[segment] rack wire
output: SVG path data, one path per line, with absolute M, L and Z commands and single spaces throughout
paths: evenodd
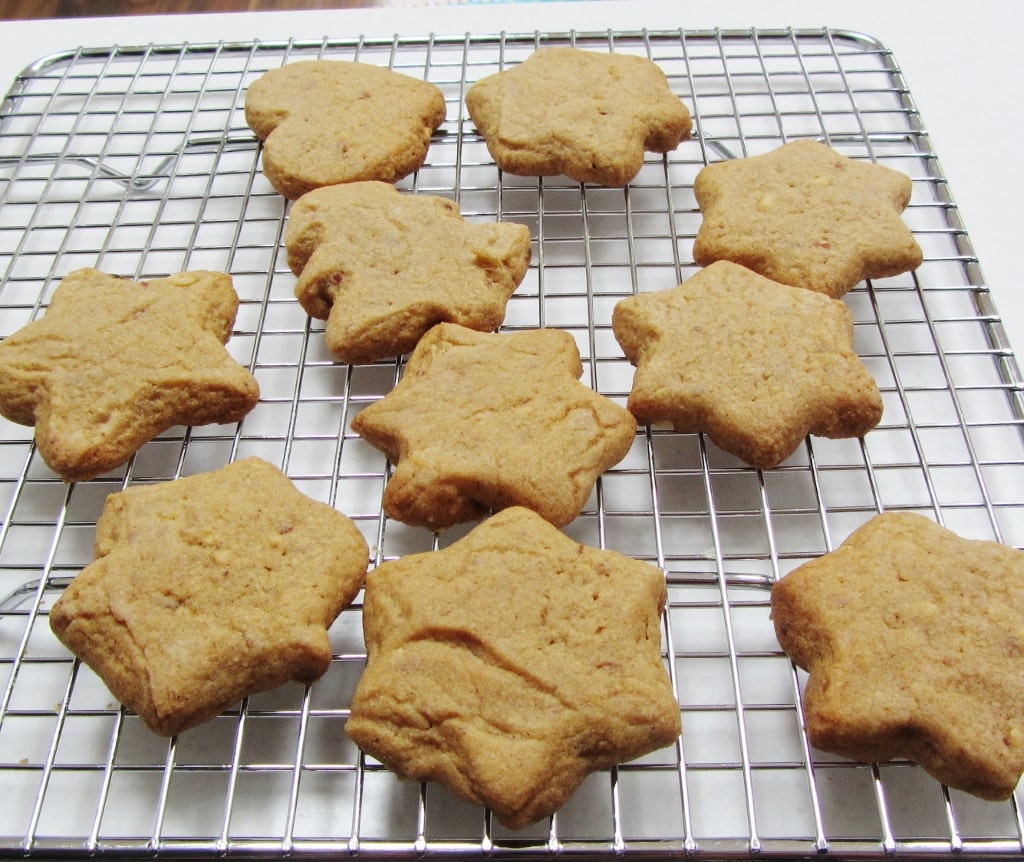
M 83 265 L 138 278 L 203 267 L 231 272 L 242 303 L 229 350 L 260 380 L 261 403 L 238 425 L 172 429 L 142 448 L 125 468 L 84 483 L 65 485 L 39 461 L 29 428 L 0 423 L 0 853 L 2 857 L 115 856 L 200 857 L 625 854 L 709 856 L 952 854 L 1019 855 L 1024 849 L 1020 791 L 1007 803 L 987 803 L 941 786 L 910 763 L 858 764 L 810 749 L 801 729 L 801 676 L 780 651 L 768 617 L 768 589 L 786 571 L 825 552 L 882 508 L 920 511 L 964 535 L 1024 547 L 1024 385 L 924 124 L 892 54 L 874 38 L 842 30 L 781 30 L 538 33 L 143 46 L 77 50 L 44 58 L 19 76 L 0 110 L 0 337 L 41 315 L 60 276 Z M 778 469 L 762 472 L 744 466 L 699 435 L 642 428 L 626 460 L 605 474 L 570 535 L 654 563 L 667 572 L 670 596 L 663 629 L 664 654 L 681 710 L 684 733 L 676 746 L 592 776 L 553 819 L 515 833 L 436 786 L 403 782 L 360 753 L 343 733 L 349 703 L 365 660 L 359 601 L 331 629 L 333 660 L 323 680 L 256 695 L 204 726 L 168 741 L 151 735 L 50 633 L 46 613 L 59 591 L 90 560 L 94 526 L 106 495 L 131 484 L 173 479 L 255 453 L 282 467 L 302 491 L 350 514 L 368 539 L 376 562 L 449 544 L 465 532 L 459 527 L 439 536 L 386 519 L 379 508 L 389 464 L 348 429 L 352 413 L 386 393 L 401 373 L 402 361 L 347 367 L 329 357 L 321 323 L 307 318 L 294 299 L 282 241 L 288 206 L 266 183 L 241 109 L 245 88 L 259 73 L 288 61 L 320 56 L 377 63 L 438 84 L 449 111 L 420 172 L 399 184 L 405 192 L 450 196 L 469 219 L 526 223 L 534 239 L 532 268 L 509 305 L 504 328 L 560 327 L 577 337 L 589 386 L 624 403 L 633 375 L 610 330 L 611 309 L 625 295 L 671 287 L 693 274 L 692 243 L 701 219 L 691 190 L 696 173 L 709 161 L 764 152 L 797 137 L 818 137 L 848 155 L 892 166 L 912 176 L 914 192 L 905 216 L 926 254 L 915 273 L 861 284 L 844 299 L 854 314 L 857 350 L 880 384 L 886 408 L 881 424 L 863 440 L 810 440 Z M 698 134 L 666 157 L 652 156 L 625 190 L 500 174 L 463 108 L 467 85 L 544 47 L 561 44 L 639 54 L 656 60 L 693 114 Z

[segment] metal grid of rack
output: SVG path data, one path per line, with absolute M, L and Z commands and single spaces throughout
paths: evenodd
M 61 275 L 83 265 L 138 278 L 203 267 L 231 272 L 242 303 L 229 351 L 260 380 L 262 401 L 239 425 L 172 429 L 142 448 L 125 468 L 86 483 L 64 485 L 35 454 L 30 429 L 0 423 L 0 856 L 103 855 L 207 856 L 625 853 L 702 855 L 1022 853 L 1024 845 L 1020 792 L 1007 803 L 986 803 L 942 787 L 910 763 L 856 764 L 810 750 L 800 728 L 801 677 L 778 648 L 768 616 L 768 589 L 785 572 L 833 547 L 879 509 L 919 510 L 964 535 L 1024 547 L 1024 386 L 952 197 L 894 57 L 876 39 L 848 32 L 775 30 L 522 34 L 84 49 L 44 59 L 19 76 L 0 113 L 0 337 L 40 315 Z M 322 323 L 308 320 L 294 299 L 282 241 L 288 208 L 260 174 L 258 146 L 245 127 L 241 104 L 247 83 L 271 67 L 314 56 L 378 63 L 433 82 L 445 91 L 449 111 L 422 169 L 399 188 L 453 198 L 468 219 L 526 223 L 533 237 L 533 263 L 509 307 L 504 328 L 559 327 L 575 335 L 584 359 L 584 382 L 623 403 L 633 375 L 609 329 L 611 309 L 625 295 L 673 287 L 695 271 L 690 248 L 701 218 L 691 192 L 696 173 L 709 161 L 764 152 L 797 137 L 819 138 L 845 153 L 909 173 L 915 189 L 905 217 L 926 253 L 917 272 L 860 285 L 844 299 L 854 314 L 857 350 L 880 384 L 886 408 L 881 425 L 862 440 L 810 440 L 779 468 L 764 473 L 746 467 L 700 436 L 642 428 L 628 457 L 605 475 L 570 535 L 660 565 L 670 581 L 662 644 L 682 713 L 683 737 L 672 748 L 591 776 L 555 818 L 514 834 L 437 786 L 402 782 L 357 751 L 343 733 L 348 704 L 365 659 L 358 601 L 331 629 L 334 658 L 323 680 L 256 695 L 203 727 L 169 741 L 152 736 L 49 632 L 47 610 L 60 589 L 90 560 L 94 526 L 106 495 L 132 483 L 168 480 L 256 454 L 283 468 L 301 490 L 346 512 L 365 533 L 377 561 L 446 545 L 465 531 L 436 535 L 386 520 L 379 507 L 389 465 L 347 428 L 352 412 L 387 392 L 401 373 L 401 361 L 351 367 L 334 362 L 323 345 Z M 665 157 L 651 156 L 626 190 L 503 175 L 493 165 L 462 104 L 471 82 L 556 43 L 639 54 L 656 60 L 694 115 L 697 134 Z

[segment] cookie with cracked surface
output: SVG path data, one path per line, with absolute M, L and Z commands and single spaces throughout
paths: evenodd
M 446 322 L 431 329 L 412 352 L 398 385 L 381 400 L 360 411 L 351 423 L 353 429 L 397 464 L 382 496 L 385 513 L 405 523 L 437 530 L 483 517 L 487 512 L 515 505 L 528 507 L 559 527 L 580 514 L 600 474 L 625 457 L 635 437 L 636 423 L 628 411 L 581 383 L 582 363 L 573 336 L 559 330 L 528 330 L 510 333 L 481 333 Z
M 776 283 L 738 265 L 722 261 L 711 265 L 674 289 L 634 296 L 620 301 L 613 311 L 613 332 L 629 361 L 637 367 L 627 406 L 641 424 L 671 423 L 678 432 L 704 432 L 722 449 L 758 468 L 772 468 L 793 453 L 808 433 L 828 437 L 860 437 L 879 423 L 883 407 L 877 385 L 854 351 L 852 315 L 842 302 L 811 291 Z
M 34 426 L 38 451 L 48 466 L 68 481 L 88 479 L 125 464 L 141 446 L 171 426 L 237 422 L 255 406 L 260 395 L 257 380 L 226 351 L 239 303 L 229 275 L 201 270 L 138 282 L 101 273 L 94 269 L 81 269 L 66 275 L 57 288 L 44 315 L 6 338 L 0 346 L 0 414 L 17 423 Z
M 693 247 L 694 260 L 703 266 L 722 259 L 739 263 L 775 281 L 821 292 L 836 299 L 842 296 L 863 279 L 893 276 L 914 269 L 922 263 L 922 251 L 901 216 L 911 197 L 912 183 L 907 175 L 881 165 L 846 157 L 829 147 L 811 140 L 798 140 L 763 155 L 712 164 L 700 170 L 693 189 L 703 217 Z
M 680 731 L 679 709 L 661 657 L 659 618 L 667 597 L 664 576 L 655 566 L 576 543 L 531 511 L 516 507 L 500 512 L 445 549 L 387 562 L 368 573 L 363 616 L 368 662 L 353 699 L 346 732 L 364 750 L 407 779 L 438 781 L 466 800 L 489 806 L 504 825 L 518 830 L 556 811 L 591 772 L 673 744 Z
M 154 733 L 170 736 L 207 721 L 242 698 L 293 680 L 310 683 L 324 673 L 332 657 L 326 629 L 360 591 L 368 561 L 368 545 L 352 521 L 334 508 L 302 495 L 281 471 L 258 458 L 249 458 L 222 469 L 156 485 L 130 487 L 109 497 L 97 525 L 94 561 L 79 573 L 50 611 L 50 624 L 57 637 L 103 679 L 114 696 L 137 713 Z
M 908 757 L 945 784 L 991 801 L 1009 798 L 1021 779 L 1024 762 L 1024 552 L 992 541 L 968 540 L 922 516 L 905 512 L 880 514 L 858 529 L 836 550 L 789 573 L 772 588 L 772 618 L 780 644 L 795 663 L 809 672 L 804 699 L 805 722 L 810 743 L 823 750 L 866 763 Z
M 531 252 L 529 228 L 515 223 L 475 223 L 464 220 L 456 203 L 438 196 L 400 194 L 392 185 L 376 182 L 360 182 L 315 190 L 301 197 L 290 210 L 286 236 L 289 266 L 298 277 L 295 293 L 306 312 L 326 322 L 326 344 L 334 355 L 347 363 L 365 363 L 410 352 L 428 329 L 440 322 L 451 322 L 482 331 L 494 331 L 502 322 L 508 300 L 526 274 Z
M 433 133 L 444 121 L 447 109 L 442 91 L 434 84 L 369 63 L 325 59 L 297 61 L 265 72 L 248 86 L 244 106 L 246 123 L 263 142 L 262 165 L 264 175 L 279 193 L 293 200 L 317 187 L 362 180 L 395 182 L 418 169 L 425 160 Z
M 684 104 L 671 90 L 664 72 L 652 61 L 635 55 L 586 51 L 570 47 L 554 47 L 536 51 L 521 64 L 486 77 L 471 86 L 465 98 L 467 108 L 498 167 L 513 174 L 536 176 L 563 174 L 578 181 L 617 187 L 627 185 L 641 170 L 645 151 L 667 154 L 690 135 L 691 118 Z

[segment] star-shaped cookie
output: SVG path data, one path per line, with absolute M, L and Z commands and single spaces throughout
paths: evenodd
M 263 142 L 262 161 L 263 173 L 278 192 L 293 200 L 313 189 L 334 184 L 364 180 L 395 182 L 419 168 L 426 158 L 433 132 L 443 123 L 447 110 L 443 92 L 434 84 L 370 63 L 323 59 L 299 61 L 267 71 L 249 85 L 245 99 L 245 122 Z
M 852 316 L 842 302 L 813 292 L 773 282 L 738 265 L 722 261 L 708 267 L 674 289 L 628 297 L 615 306 L 612 322 L 614 334 L 629 361 L 637 367 L 627 406 L 641 424 L 669 422 L 680 432 L 704 432 L 721 448 L 755 467 L 773 468 L 792 453 L 809 433 L 827 437 L 859 437 L 879 423 L 883 407 L 877 386 L 853 350 Z
M 518 505 L 532 509 L 559 527 L 578 516 L 600 474 L 625 457 L 635 437 L 636 425 L 629 412 L 581 383 L 582 366 L 574 338 L 561 330 L 529 330 L 511 333 L 481 333 L 453 324 L 439 324 L 427 333 L 411 354 L 400 382 L 391 392 L 356 415 L 351 428 L 397 463 L 383 495 L 385 513 L 410 525 L 439 529 L 481 518 L 489 510 Z
M 712 164 L 700 170 L 693 187 L 703 218 L 692 249 L 695 261 L 703 266 L 718 260 L 734 261 L 778 282 L 811 289 L 839 299 L 862 279 L 888 277 L 917 268 L 922 260 L 922 251 L 901 216 L 911 197 L 911 180 L 905 174 L 877 164 L 851 159 L 816 141 L 798 140 L 763 155 Z
M 239 300 L 228 275 L 204 271 L 188 272 L 140 283 L 84 268 L 66 276 L 55 290 L 45 315 L 14 333 L 0 344 L 0 414 L 17 423 L 35 426 L 35 440 L 43 460 L 67 481 L 88 479 L 125 463 L 141 445 L 174 425 L 236 422 L 252 409 L 260 396 L 256 379 L 224 350 L 234 323 Z
M 323 674 L 332 656 L 326 630 L 361 588 L 368 561 L 368 546 L 353 522 L 334 508 L 302 495 L 284 474 L 264 461 L 252 457 L 213 472 L 155 485 L 135 486 L 109 497 L 97 525 L 95 560 L 77 575 L 51 610 L 50 625 L 60 640 L 102 678 L 116 698 L 137 713 L 155 733 L 171 736 L 206 721 L 245 696 L 294 680 L 309 683 Z
M 578 544 L 527 509 L 511 508 L 498 513 L 447 548 L 385 563 L 367 575 L 363 617 L 368 663 L 354 695 L 346 732 L 361 748 L 407 779 L 439 781 L 465 800 L 489 806 L 504 825 L 517 830 L 556 811 L 591 772 L 670 745 L 680 733 L 679 709 L 660 655 L 659 617 L 666 601 L 664 576 L 650 564 Z
M 410 352 L 425 332 L 439 322 L 446 321 L 488 332 L 501 325 L 508 300 L 525 275 L 531 257 L 529 228 L 515 223 L 474 223 L 463 219 L 455 202 L 437 196 L 400 194 L 393 185 L 376 182 L 359 182 L 320 189 L 304 195 L 291 207 L 286 234 L 289 266 L 298 277 L 295 294 L 309 315 L 327 320 L 326 343 L 333 354 L 347 363 L 365 363 Z
M 771 599 L 772 617 L 780 644 L 795 663 L 809 672 L 804 699 L 805 723 L 810 742 L 820 749 L 868 763 L 905 756 L 948 785 L 989 800 L 1010 797 L 1024 772 L 1024 552 L 995 542 L 965 539 L 918 514 L 889 513 L 877 516 L 853 533 L 838 549 L 791 572 L 774 586 Z
M 536 176 L 564 174 L 575 180 L 615 187 L 627 185 L 641 170 L 645 150 L 658 153 L 673 151 L 691 132 L 691 117 L 679 97 L 672 92 L 664 73 L 654 62 L 640 56 L 586 51 L 570 47 L 554 47 L 536 51 L 521 64 L 486 77 L 471 86 L 465 97 L 466 107 L 498 166 L 509 173 Z

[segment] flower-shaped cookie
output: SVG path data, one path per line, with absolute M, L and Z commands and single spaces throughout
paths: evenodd
M 0 413 L 15 422 L 35 426 L 35 440 L 45 463 L 67 480 L 85 480 L 125 463 L 138 448 L 164 430 L 177 425 L 237 422 L 256 405 L 260 393 L 255 378 L 226 352 L 239 301 L 228 275 L 204 271 L 188 272 L 140 283 L 107 275 L 92 269 L 81 269 L 66 276 L 59 285 L 44 316 L 19 330 L 0 343 Z
M 852 316 L 842 302 L 813 292 L 775 283 L 729 261 L 717 262 L 671 290 L 642 294 L 619 301 L 613 312 L 613 332 L 627 357 L 637 368 L 627 406 L 641 424 L 671 422 L 678 432 L 705 432 L 719 447 L 758 468 L 772 468 L 791 454 L 809 433 L 829 437 L 859 437 L 879 423 L 883 408 L 877 386 L 853 350 Z
M 530 330 L 505 334 L 481 333 L 453 324 L 439 324 L 427 333 L 410 356 L 401 381 L 390 393 L 355 416 L 351 428 L 398 463 L 384 491 L 383 506 L 388 515 L 411 525 L 440 529 L 482 517 L 488 510 L 520 505 L 531 509 L 560 527 L 579 515 L 599 475 L 624 457 L 635 438 L 636 424 L 629 412 L 581 383 L 582 366 L 574 338 L 561 330 Z
M 663 574 L 650 564 L 578 544 L 530 511 L 512 507 L 491 517 L 449 548 L 388 561 L 367 575 L 363 619 L 369 661 L 354 696 L 346 731 L 360 747 L 406 778 L 438 781 L 465 799 L 492 807 L 501 823 L 519 829 L 557 810 L 589 773 L 670 745 L 680 733 L 679 709 L 660 655 L 659 617 L 667 598 Z
M 838 299 L 862 279 L 892 276 L 918 267 L 923 253 L 901 216 L 911 197 L 911 180 L 905 174 L 880 165 L 851 159 L 818 142 L 800 139 L 764 155 L 717 163 L 703 168 L 696 178 L 694 190 L 703 218 L 694 243 L 694 260 L 703 266 L 719 260 L 731 260 L 778 282 L 814 290 Z
M 452 322 L 485 332 L 498 328 L 504 318 L 506 303 L 526 273 L 530 258 L 530 235 L 527 227 L 512 223 L 474 223 L 463 219 L 455 202 L 437 196 L 400 194 L 393 185 L 377 182 L 358 182 L 315 190 L 301 197 L 290 210 L 286 238 L 289 266 L 298 277 L 295 294 L 309 315 L 327 320 L 326 343 L 333 354 L 346 363 L 362 363 L 410 352 L 425 332 L 440 321 Z
M 810 742 L 820 749 L 868 763 L 906 756 L 944 783 L 986 799 L 1005 799 L 1012 794 L 1024 771 L 1024 552 L 995 542 L 964 539 L 918 514 L 889 513 L 877 516 L 853 533 L 838 549 L 791 572 L 774 586 L 771 600 L 773 621 L 781 646 L 794 662 L 809 672 L 804 701 L 805 723 Z
M 374 64 L 334 60 L 305 60 L 269 70 L 250 84 L 245 97 L 245 122 L 263 142 L 262 163 L 264 175 L 278 192 L 292 200 L 317 187 L 361 180 L 394 182 L 418 169 L 425 160 L 432 134 L 446 118 L 444 95 L 437 86 Z
M 634 55 L 592 52 L 569 47 L 557 47 L 538 50 L 519 65 L 481 79 L 466 92 L 466 106 L 497 165 L 510 173 L 534 176 L 564 174 L 577 181 L 624 187 L 639 173 L 645 150 L 663 154 L 676 148 L 690 133 L 691 119 L 685 106 L 670 88 L 662 70 L 650 60 Z
M 328 505 L 306 498 L 276 467 L 252 457 L 216 471 L 156 485 L 135 486 L 109 497 L 97 525 L 96 559 L 78 575 L 50 611 L 50 625 L 62 642 L 103 678 L 115 697 L 138 714 L 154 732 L 170 736 L 206 721 L 245 696 L 294 680 L 309 682 L 324 674 L 332 656 L 326 630 L 361 588 L 368 560 L 367 544 L 351 520 Z

